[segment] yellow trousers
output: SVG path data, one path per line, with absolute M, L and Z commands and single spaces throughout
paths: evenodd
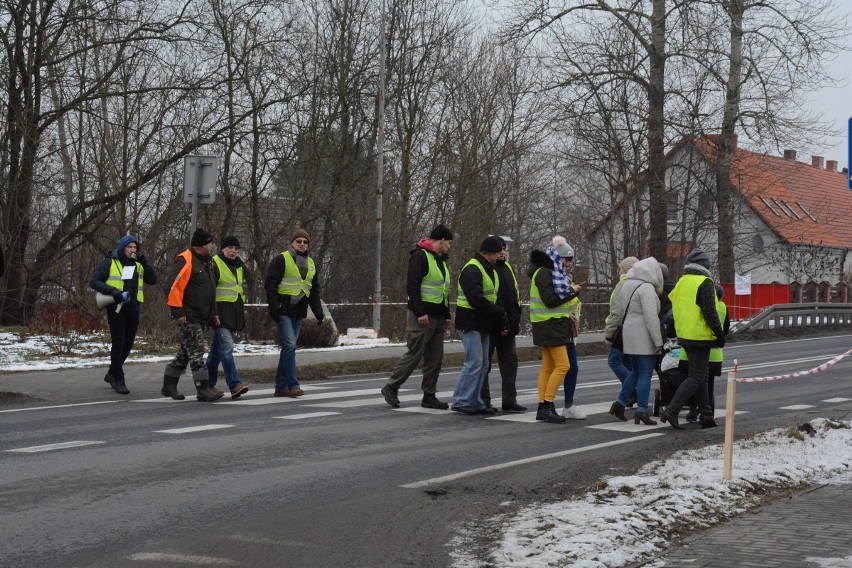
M 538 395 L 539 402 L 555 402 L 558 389 L 570 367 L 566 345 L 550 346 L 542 347 L 542 362 L 540 372 L 537 379 Z

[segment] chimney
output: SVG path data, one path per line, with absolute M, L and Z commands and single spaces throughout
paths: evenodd
M 821 156 L 813 155 L 812 158 L 812 166 L 819 169 L 823 169 L 823 164 L 824 158 Z
M 836 160 L 828 160 L 826 163 L 826 167 L 827 171 L 832 172 L 837 172 L 838 161 Z
M 794 161 L 796 161 L 796 151 L 791 149 L 785 149 L 783 152 L 783 158 L 787 160 Z

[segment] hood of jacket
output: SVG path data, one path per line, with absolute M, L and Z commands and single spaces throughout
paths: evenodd
M 531 278 L 537 269 L 542 268 L 553 269 L 553 262 L 548 254 L 544 251 L 536 249 L 531 251 L 529 259 L 530 265 L 527 271 L 527 275 Z
M 128 245 L 132 243 L 136 243 L 138 248 L 139 244 L 139 240 L 129 234 L 126 234 L 120 239 L 116 248 L 114 252 L 114 256 L 121 259 L 124 255 L 124 250 Z
M 649 257 L 635 263 L 631 269 L 627 273 L 628 279 L 632 279 L 650 283 L 653 285 L 658 295 L 663 292 L 663 275 L 659 264 L 654 257 Z

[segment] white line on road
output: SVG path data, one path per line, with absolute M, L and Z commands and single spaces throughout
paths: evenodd
M 121 402 L 127 402 L 120 400 L 112 400 L 108 401 L 104 401 L 80 403 L 69 404 L 39 407 L 33 407 L 3 410 L 0 413 L 22 412 L 26 411 L 39 410 L 74 407 L 87 406 L 103 404 L 109 404 Z
M 49 451 L 63 449 L 80 447 L 103 444 L 103 441 L 70 441 L 72 442 L 67 442 L 22 448 L 7 450 L 7 452 L 28 453 L 33 453 Z
M 653 433 L 640 436 L 636 436 L 625 439 L 612 441 L 574 449 L 537 456 L 470 470 L 449 475 L 402 485 L 401 488 L 416 489 L 436 484 L 449 482 L 481 474 L 526 464 L 585 452 L 651 438 L 663 435 L 662 433 Z
M 129 558 L 134 561 L 146 561 L 160 563 L 172 563 L 196 565 L 209 566 L 238 566 L 239 562 L 224 558 L 197 555 L 185 554 L 153 553 L 133 553 Z
M 282 416 L 278 416 L 273 418 L 291 420 L 298 420 L 302 419 L 323 417 L 336 415 L 340 415 L 340 412 L 313 412 L 311 413 L 305 413 L 296 415 Z
M 155 431 L 155 433 L 178 434 L 190 433 L 195 432 L 212 430 L 230 428 L 234 427 L 234 425 L 218 424 L 210 424 L 208 425 L 198 426 Z
M 822 401 L 824 402 L 831 403 L 835 403 L 846 402 L 852 399 L 846 398 L 838 397 L 836 398 L 826 399 Z
M 812 408 L 816 408 L 816 406 L 814 405 L 799 404 L 797 405 L 792 405 L 778 408 L 781 410 L 803 410 Z

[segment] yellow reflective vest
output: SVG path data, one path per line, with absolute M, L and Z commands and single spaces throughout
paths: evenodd
M 572 309 L 571 304 L 573 300 L 552 308 L 545 305 L 541 297 L 541 295 L 535 283 L 537 275 L 542 268 L 538 268 L 534 273 L 531 279 L 530 296 L 530 319 L 532 323 L 542 322 L 551 319 L 565 318 L 570 317 Z
M 246 297 L 244 290 L 244 268 L 240 265 L 234 273 L 226 262 L 218 254 L 212 257 L 217 266 L 219 276 L 215 292 L 215 300 L 218 302 L 236 302 L 239 298 L 245 303 Z
M 307 258 L 308 262 L 308 268 L 307 273 L 304 279 L 302 278 L 298 267 L 290 251 L 284 251 L 282 254 L 285 264 L 285 269 L 281 280 L 278 285 L 277 293 L 281 295 L 294 296 L 304 293 L 305 297 L 310 297 L 313 278 L 316 272 L 314 260 L 310 257 Z
M 678 281 L 674 288 L 669 294 L 669 298 L 672 304 L 672 312 L 675 322 L 678 338 L 690 340 L 705 341 L 711 341 L 715 339 L 715 335 L 708 325 L 696 301 L 697 292 L 700 285 L 706 280 L 711 280 L 707 275 L 684 274 Z
M 113 259 L 110 268 L 109 274 L 105 282 L 108 285 L 120 291 L 124 291 L 124 280 L 122 280 L 123 264 L 117 259 Z M 139 303 L 144 302 L 143 285 L 143 276 L 144 270 L 139 262 L 135 262 L 138 281 L 137 284 L 137 291 L 136 298 Z
M 482 276 L 482 288 L 485 299 L 493 304 L 497 303 L 497 290 L 499 286 L 499 277 L 496 271 L 494 271 L 494 280 L 491 279 L 482 264 L 473 258 L 466 263 L 461 272 L 466 268 L 471 265 L 475 265 L 479 270 Z M 457 306 L 460 307 L 473 310 L 474 309 L 468 301 L 461 286 L 460 281 L 461 273 L 460 273 L 457 285 Z

